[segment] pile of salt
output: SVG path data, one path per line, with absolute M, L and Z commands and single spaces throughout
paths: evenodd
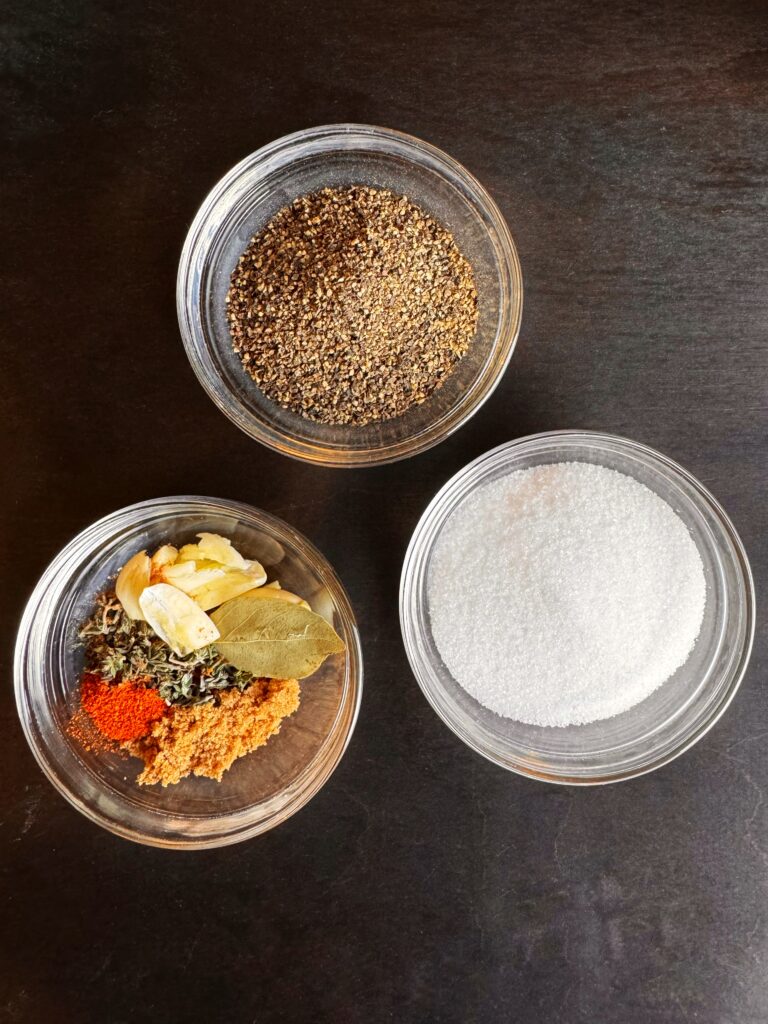
M 707 590 L 701 558 L 686 526 L 667 503 L 640 482 L 606 467 L 584 463 L 559 463 L 515 472 L 481 487 L 452 514 L 436 542 L 427 584 L 432 633 L 444 662 L 458 683 L 485 707 L 503 716 L 541 727 L 584 724 L 616 715 L 636 705 L 664 683 L 688 659 L 702 624 Z

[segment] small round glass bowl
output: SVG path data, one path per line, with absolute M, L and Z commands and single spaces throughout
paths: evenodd
M 343 124 L 314 128 L 281 138 L 244 159 L 217 184 L 202 205 L 190 229 L 181 255 L 177 284 L 177 308 L 181 333 L 190 362 L 203 387 L 222 411 L 245 432 L 267 446 L 292 457 L 329 466 L 350 467 L 392 462 L 422 452 L 444 439 L 468 420 L 491 394 L 510 360 L 518 334 L 522 309 L 522 278 L 518 257 L 510 232 L 496 204 L 471 174 L 445 153 L 409 135 L 367 125 Z M 270 401 L 246 373 L 233 349 L 225 314 L 225 299 L 236 263 L 254 234 L 295 198 L 320 189 L 360 183 L 406 195 L 451 231 L 473 268 L 478 291 L 479 323 L 471 349 L 443 385 L 426 401 L 393 420 L 361 426 L 326 425 L 310 421 Z
M 27 740 L 44 773 L 63 796 L 91 820 L 122 837 L 150 845 L 177 849 L 218 847 L 250 838 L 281 823 L 305 804 L 329 778 L 343 754 L 354 727 L 361 698 L 362 660 L 358 632 L 350 603 L 338 578 L 321 554 L 291 526 L 259 510 L 238 503 L 203 497 L 167 497 L 134 505 L 103 518 L 74 538 L 51 563 L 31 596 L 21 622 L 15 654 L 15 686 L 18 710 Z M 135 781 L 142 763 L 119 754 L 88 751 L 68 733 L 68 723 L 78 704 L 78 682 L 83 659 L 77 640 L 78 626 L 91 614 L 95 597 L 113 584 L 120 567 L 138 550 L 191 541 L 202 530 L 228 536 L 243 554 L 261 561 L 270 576 L 301 595 L 336 628 L 347 650 L 328 659 L 312 677 L 302 681 L 300 708 L 263 747 L 236 761 L 219 782 L 191 776 L 172 786 L 139 786 Z
M 750 656 L 755 624 L 754 588 L 747 557 L 733 526 L 718 503 L 698 481 L 664 455 L 630 440 L 599 433 L 551 432 L 512 441 L 485 454 L 460 471 L 436 495 L 417 525 L 405 558 L 400 591 L 401 626 L 408 658 L 419 684 L 438 715 L 467 745 L 497 764 L 524 775 L 550 782 L 584 785 L 621 781 L 654 770 L 692 746 L 721 717 L 738 687 Z M 516 470 L 565 461 L 597 463 L 633 477 L 662 497 L 686 524 L 702 558 L 707 586 L 707 603 L 700 635 L 687 662 L 649 697 L 623 714 L 582 726 L 539 728 L 496 715 L 482 706 L 455 681 L 442 660 L 431 633 L 427 583 L 434 546 L 447 519 L 468 496 L 487 483 Z

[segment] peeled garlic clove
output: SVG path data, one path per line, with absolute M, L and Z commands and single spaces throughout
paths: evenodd
M 218 629 L 209 617 L 195 602 L 192 598 L 175 587 L 165 583 L 158 583 L 144 589 L 139 600 L 141 611 L 154 632 L 179 655 L 183 656 L 216 641 L 220 635 Z
M 189 544 L 183 545 L 179 551 L 178 560 L 178 564 L 194 562 L 202 558 L 199 548 L 199 544 Z
M 245 571 L 224 566 L 214 561 L 177 563 L 161 570 L 160 578 L 191 597 L 206 611 L 222 603 L 259 586 L 264 582 L 265 576 L 262 569 L 261 574 L 255 575 L 250 571 Z
M 151 561 L 145 550 L 134 555 L 123 567 L 118 575 L 115 587 L 116 595 L 127 615 L 134 620 L 140 620 L 144 618 L 140 605 L 140 596 L 144 589 L 150 584 L 151 566 Z
M 266 572 L 258 562 L 242 560 L 244 568 L 236 568 L 212 559 L 199 557 L 199 545 L 186 545 L 179 554 L 179 560 L 173 564 L 162 566 L 158 573 L 159 579 L 176 587 L 193 598 L 205 612 L 224 602 L 260 586 L 266 582 Z M 188 556 L 194 551 L 198 556 L 194 559 L 181 560 L 186 550 Z M 216 535 L 200 535 L 204 538 Z
M 211 561 L 223 565 L 245 570 L 249 563 L 233 546 L 231 541 L 217 534 L 209 533 L 198 533 L 199 543 L 184 545 L 181 549 L 179 557 L 181 561 Z
M 190 571 L 180 572 L 173 571 L 182 566 L 171 566 L 169 572 L 164 571 L 161 575 L 162 579 L 186 593 L 194 597 L 196 591 L 204 586 L 222 578 L 227 571 L 224 567 L 216 565 L 211 568 L 199 568 L 199 563 L 188 562 L 182 565 Z
M 230 540 L 217 534 L 203 532 L 198 534 L 200 551 L 203 557 L 235 568 L 246 569 L 248 563 L 246 559 L 235 549 Z
M 266 581 L 266 573 L 261 564 L 255 561 L 245 561 L 242 570 L 208 559 L 190 562 L 179 563 L 185 567 L 194 565 L 196 573 L 216 570 L 220 575 L 241 573 L 249 577 L 252 586 L 262 586 Z
M 225 602 L 260 587 L 261 581 L 249 572 L 222 566 L 217 572 L 213 570 L 201 570 L 192 578 L 184 580 L 184 589 L 205 611 L 212 609 Z M 195 577 L 199 577 L 196 584 Z
M 179 552 L 177 548 L 170 544 L 166 544 L 157 549 L 151 558 L 151 576 L 153 581 L 161 577 L 161 570 L 165 567 L 174 564 L 178 558 Z
M 243 571 L 253 577 L 255 586 L 261 587 L 266 583 L 267 575 L 262 565 L 258 561 L 252 560 L 246 560 Z
M 177 562 L 171 564 L 167 564 L 160 567 L 157 574 L 161 581 L 169 583 L 176 586 L 181 586 L 181 581 L 194 575 L 196 571 L 196 562 Z

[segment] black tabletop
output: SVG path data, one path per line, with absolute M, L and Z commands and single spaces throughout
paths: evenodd
M 585 427 L 626 435 L 659 449 L 689 468 L 722 501 L 746 543 L 760 592 L 768 566 L 766 467 L 768 95 L 768 10 L 763 2 L 632 3 L 373 0 L 147 3 L 25 1 L 3 15 L 4 196 L 0 205 L 3 348 L 2 618 L 8 635 L 3 646 L 0 1015 L 10 1021 L 499 1022 L 765 1024 L 768 944 L 768 710 L 763 689 L 766 643 L 761 628 L 748 674 L 727 715 L 694 749 L 653 775 L 602 789 L 568 789 L 530 782 L 489 764 L 460 743 L 429 709 L 405 662 L 397 615 L 398 576 L 409 536 L 432 494 L 466 462 L 505 440 L 542 430 Z M 181 854 L 136 846 L 98 829 L 65 803 L 42 776 L 23 740 L 11 694 L 11 639 L 24 603 L 43 567 L 72 535 L 110 510 L 151 497 L 188 491 L 239 499 L 277 514 L 308 535 L 338 569 L 353 601 L 363 636 L 366 676 L 361 716 L 346 757 L 321 794 L 291 820 L 261 838 L 219 851 Z M 251 442 L 219 413 L 196 382 L 180 342 L 173 298 L 178 257 L 188 225 L 206 192 L 233 163 L 274 138 L 304 127 L 346 120 L 404 129 L 447 150 L 478 176 L 499 203 L 518 245 L 525 279 L 525 306 L 518 350 L 497 393 L 467 426 L 432 452 L 388 468 L 342 472 L 293 463 Z

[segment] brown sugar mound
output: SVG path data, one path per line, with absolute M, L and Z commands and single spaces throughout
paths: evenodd
M 296 679 L 282 680 L 255 680 L 245 691 L 229 690 L 221 693 L 218 704 L 209 703 L 171 709 L 168 715 L 154 724 L 149 734 L 141 739 L 124 743 L 123 748 L 144 761 L 145 767 L 137 780 L 140 785 L 173 784 L 191 774 L 219 780 L 236 759 L 247 754 L 266 743 L 270 737 L 279 731 L 283 719 L 295 712 L 299 705 L 299 683 Z

